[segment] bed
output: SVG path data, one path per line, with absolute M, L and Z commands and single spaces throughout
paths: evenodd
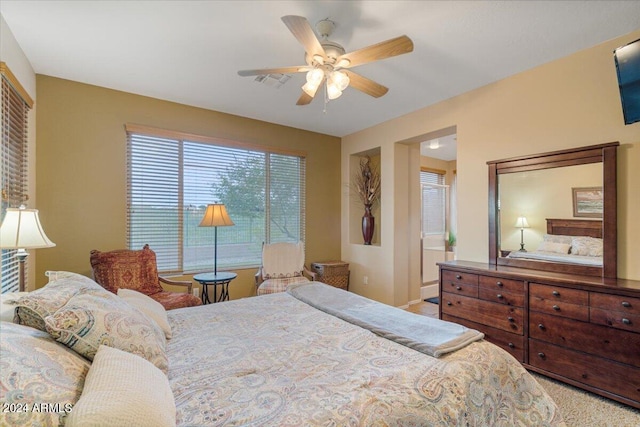
M 517 361 L 474 331 L 458 325 L 415 315 L 318 282 L 296 286 L 286 292 L 197 307 L 172 310 L 163 315 L 97 288 L 88 279 L 78 275 L 53 281 L 34 293 L 45 293 L 35 305 L 22 297 L 10 301 L 23 322 L 42 327 L 34 313 L 54 301 L 43 321 L 46 332 L 29 325 L 1 322 L 0 399 L 5 409 L 0 416 L 0 425 L 25 425 L 37 418 L 35 425 L 67 425 L 206 426 L 239 425 L 262 426 L 439 426 L 462 425 L 491 426 L 565 426 L 556 404 Z M 69 312 L 86 313 L 92 297 L 100 301 L 99 306 L 109 308 L 104 315 L 98 309 L 90 316 L 97 325 L 103 319 L 107 326 L 96 335 L 99 345 L 97 350 L 86 345 L 94 332 L 86 332 L 88 323 L 76 322 Z M 67 293 L 58 298 L 51 298 L 51 291 Z M 33 411 L 42 402 L 48 411 Z M 441 335 L 443 331 L 454 335 L 453 339 Z
M 546 261 L 593 267 L 603 267 L 602 220 L 559 219 L 547 219 L 547 234 L 543 235 L 543 240 L 535 251 L 511 251 L 506 258 L 540 261 Z

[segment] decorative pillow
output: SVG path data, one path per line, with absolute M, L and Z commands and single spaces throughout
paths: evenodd
M 85 378 L 91 364 L 77 354 L 56 342 L 46 333 L 32 328 L 8 322 L 0 322 L 0 403 L 3 409 L 10 408 L 8 412 L 4 410 L 0 412 L 0 426 L 57 426 L 61 424 L 60 418 L 69 412 L 80 396 L 83 388 Z
M 7 303 L 17 305 L 15 316 L 15 322 L 41 330 L 46 331 L 44 323 L 44 318 L 54 313 L 63 306 L 75 295 L 89 290 L 94 291 L 105 291 L 99 285 L 92 280 L 83 275 L 67 272 L 65 276 L 50 282 L 42 288 L 28 293 L 25 296 Z
M 77 273 L 70 272 L 66 271 L 46 271 L 45 274 L 48 278 L 50 282 L 58 280 L 67 277 L 71 277 L 77 275 Z
M 28 294 L 27 292 L 16 292 L 10 293 L 0 294 L 0 321 L 14 322 L 14 319 L 16 306 L 12 303 L 16 300 Z
M 127 289 L 119 289 L 117 295 L 129 304 L 136 308 L 156 323 L 164 332 L 166 339 L 170 339 L 172 336 L 172 331 L 168 321 L 167 313 L 165 309 L 161 304 L 150 297 L 139 292 Z
M 148 360 L 166 373 L 168 366 L 167 357 L 165 351 L 166 340 L 163 332 L 157 325 L 138 310 L 115 295 L 101 288 L 96 292 L 86 292 L 75 295 L 66 304 L 53 314 L 46 317 L 45 322 L 46 329 L 53 338 L 92 361 L 101 344 L 117 348 L 140 356 Z
M 568 254 L 571 247 L 571 245 L 566 243 L 559 243 L 548 241 L 544 241 L 540 243 L 536 251 L 541 251 L 557 253 L 562 254 Z
M 84 389 L 80 398 L 66 420 L 66 427 L 118 427 L 122 426 L 153 427 L 176 426 L 176 409 L 173 395 L 167 377 L 153 365 L 140 357 L 106 346 L 100 346 L 86 379 Z
M 298 277 L 303 275 L 304 264 L 305 258 L 303 242 L 292 243 L 288 242 L 271 243 L 263 245 L 262 264 L 262 276 L 264 280 L 277 278 Z
M 571 245 L 573 237 L 568 235 L 558 235 L 544 234 L 543 237 L 543 241 L 551 242 L 556 243 L 562 243 Z
M 119 288 L 124 288 L 136 290 L 144 294 L 149 295 L 163 291 L 159 281 L 157 270 L 156 255 L 149 247 L 149 245 L 145 245 L 142 250 L 117 250 L 106 252 L 92 250 L 90 256 L 90 262 L 92 266 L 95 280 L 106 289 L 116 294 Z
M 575 237 L 572 242 L 571 253 L 575 255 L 598 257 L 603 256 L 603 240 L 600 238 L 596 238 L 586 236 L 582 237 Z
M 176 426 L 176 406 L 167 377 L 150 363 L 138 356 L 113 348 L 101 345 L 87 375 L 83 392 L 66 421 L 66 427 L 118 427 L 122 426 L 153 427 Z

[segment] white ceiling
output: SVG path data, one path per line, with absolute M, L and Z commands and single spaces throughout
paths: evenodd
M 344 136 L 597 44 L 640 28 L 640 1 L 261 1 L 29 1 L 1 0 L 0 12 L 37 73 L 125 91 L 337 136 Z M 303 49 L 279 18 L 285 15 L 304 15 L 312 25 L 326 17 L 337 23 L 332 39 L 351 51 L 404 34 L 413 40 L 415 47 L 412 53 L 357 67 L 355 71 L 388 87 L 390 92 L 377 100 L 349 87 L 339 99 L 329 103 L 324 114 L 322 97 L 303 107 L 295 106 L 305 75 L 296 74 L 280 88 L 257 83 L 252 77 L 239 77 L 236 72 L 241 69 L 266 68 L 304 64 Z

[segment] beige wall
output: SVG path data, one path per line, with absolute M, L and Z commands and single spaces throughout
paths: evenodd
M 340 258 L 340 139 L 329 136 L 188 106 L 46 76 L 37 75 L 38 111 L 37 123 L 38 141 L 37 151 L 38 201 L 42 223 L 49 237 L 58 245 L 53 249 L 40 250 L 36 270 L 38 287 L 43 286 L 45 270 L 66 270 L 90 275 L 89 254 L 91 249 L 108 250 L 126 247 L 126 139 L 124 124 L 131 123 L 269 146 L 300 150 L 307 153 L 306 253 L 308 262 Z M 239 277 L 231 285 L 230 292 L 233 299 L 250 295 L 254 292 L 253 277 L 256 269 L 238 270 Z
M 380 247 L 371 248 L 353 244 L 342 237 L 342 258 L 352 263 L 351 283 L 357 292 L 399 307 L 414 298 L 419 282 L 412 256 L 398 254 L 419 251 L 419 238 L 406 231 L 418 220 L 406 206 L 413 203 L 407 188 L 407 169 L 413 166 L 405 152 L 394 147 L 421 135 L 456 126 L 458 148 L 458 258 L 483 262 L 488 260 L 488 232 L 487 161 L 529 154 L 615 141 L 619 141 L 618 159 L 618 275 L 623 278 L 640 280 L 640 263 L 636 263 L 640 236 L 640 123 L 624 126 L 612 52 L 614 48 L 639 38 L 640 30 L 627 35 L 530 70 L 343 138 L 342 151 L 342 180 L 347 183 L 349 155 L 375 147 L 381 147 L 383 181 L 379 223 L 382 235 Z M 343 236 L 348 234 L 348 204 L 342 203 Z M 369 276 L 369 285 L 362 285 L 363 275 Z

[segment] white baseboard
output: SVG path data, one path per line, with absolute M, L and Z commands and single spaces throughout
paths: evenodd
M 423 300 L 429 298 L 438 297 L 439 295 L 439 286 L 437 283 L 432 285 L 422 286 L 421 289 L 421 299 Z

